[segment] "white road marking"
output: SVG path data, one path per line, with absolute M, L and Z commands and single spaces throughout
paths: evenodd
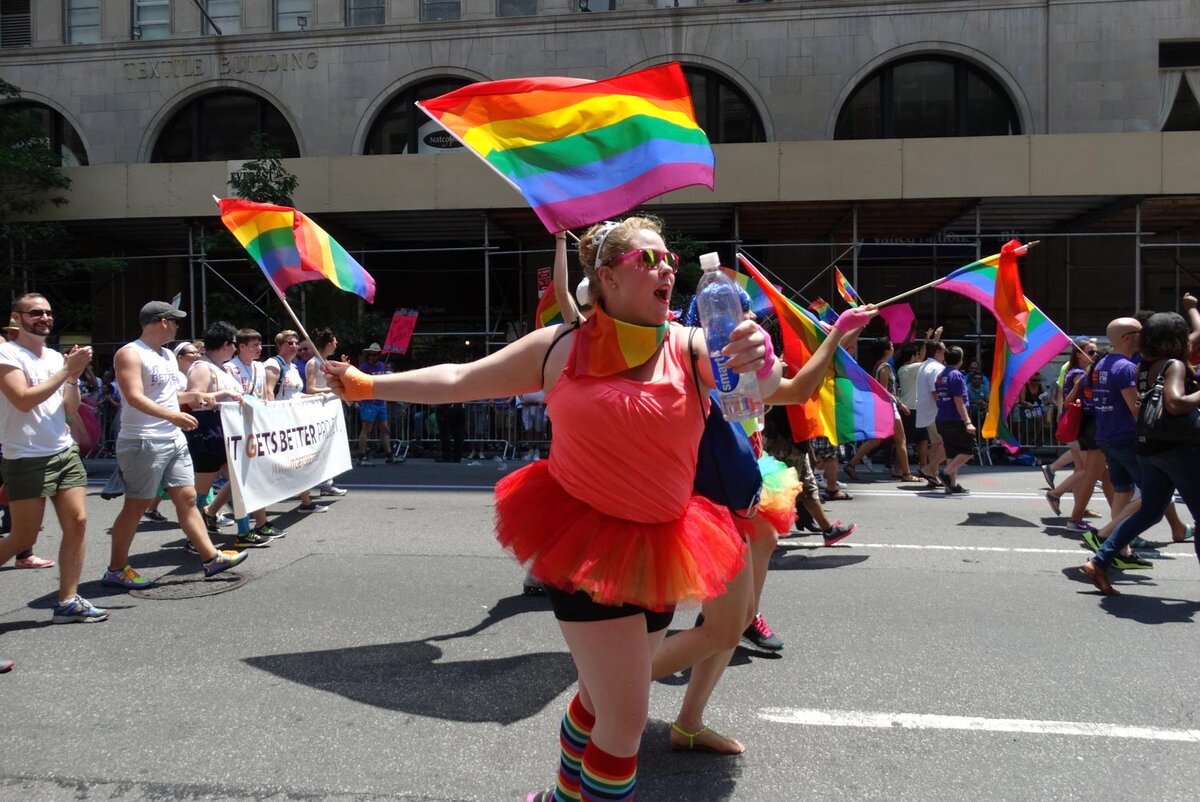
M 1090 722 L 1080 722 L 1009 719 L 906 713 L 890 713 L 782 708 L 768 708 L 758 711 L 759 718 L 778 723 L 799 725 L 890 729 L 949 730 L 1034 734 L 1066 735 L 1200 743 L 1200 729 L 1175 729 Z
M 1075 555 L 1085 557 L 1091 553 L 1083 548 L 1068 549 L 953 545 L 931 544 L 868 543 L 843 541 L 833 548 L 867 549 L 934 550 L 980 552 L 1055 554 Z M 820 543 L 810 544 L 795 542 L 791 539 L 785 539 L 780 542 L 785 547 L 791 547 L 814 550 L 826 548 Z M 1162 559 L 1176 559 L 1181 556 L 1192 557 L 1191 549 L 1183 553 L 1172 553 L 1160 549 L 1155 551 Z M 1155 550 L 1142 550 L 1143 554 Z

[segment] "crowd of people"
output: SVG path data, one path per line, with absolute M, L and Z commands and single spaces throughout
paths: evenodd
M 209 577 L 227 570 L 283 534 L 259 509 L 226 551 L 211 540 L 229 521 L 221 516 L 229 485 L 212 492 L 225 465 L 217 403 L 253 396 L 265 402 L 331 392 L 361 410 L 360 466 L 373 439 L 388 457 L 387 402 L 448 407 L 477 399 L 520 397 L 544 406 L 556 425 L 551 453 L 504 477 L 496 486 L 497 537 L 549 599 L 580 679 L 561 724 L 555 786 L 528 794 L 526 801 L 633 798 L 651 680 L 691 668 L 687 691 L 669 735 L 672 748 L 737 755 L 745 746 L 705 725 L 704 711 L 740 638 L 767 649 L 783 648 L 759 609 L 769 561 L 778 539 L 808 528 L 833 546 L 856 531 L 854 525 L 828 518 L 822 504 L 852 499 L 838 471 L 854 482 L 868 455 L 881 450 L 894 478 L 953 496 L 967 494 L 958 472 L 978 451 L 975 419 L 980 383 L 959 346 L 944 344 L 940 327 L 897 351 L 885 342 L 874 357 L 873 374 L 892 397 L 896 427 L 890 443 L 867 440 L 844 454 L 824 434 L 807 401 L 821 383 L 839 345 L 851 347 L 875 311 L 870 305 L 845 311 L 807 362 L 784 367 L 768 334 L 747 314 L 718 354 L 690 326 L 671 322 L 670 301 L 680 260 L 668 250 L 656 219 L 638 216 L 591 226 L 579 242 L 583 304 L 561 324 L 539 329 L 480 361 L 390 373 L 372 344 L 357 367 L 334 357 L 339 343 L 330 329 L 314 330 L 310 357 L 295 331 L 278 333 L 275 356 L 262 362 L 259 333 L 214 322 L 201 341 L 173 343 L 183 312 L 163 302 L 149 302 L 140 311 L 141 337 L 117 351 L 113 372 L 121 416 L 115 451 L 125 500 L 112 529 L 112 552 L 104 584 L 132 590 L 151 584 L 127 563 L 134 532 L 160 494 L 171 500 L 188 543 Z M 1200 399 L 1191 356 L 1200 349 L 1200 314 L 1191 295 L 1184 298 L 1190 322 L 1173 312 L 1114 319 L 1108 326 L 1109 353 L 1101 357 L 1095 341 L 1077 342 L 1063 374 L 1061 404 L 1081 403 L 1084 421 L 1061 461 L 1045 467 L 1047 501 L 1057 516 L 1064 493 L 1076 496 L 1070 523 L 1097 553 L 1081 569 L 1103 594 L 1115 594 L 1107 571 L 1137 565 L 1137 537 L 1162 516 L 1172 516 L 1172 496 L 1178 490 L 1194 518 L 1200 510 L 1200 484 L 1190 466 L 1200 452 L 1200 439 L 1156 439 L 1137 427 L 1140 404 L 1157 388 L 1165 415 L 1195 420 Z M 54 314 L 44 296 L 30 292 L 13 303 L 16 336 L 0 348 L 2 472 L 11 512 L 11 534 L 0 542 L 0 562 L 29 559 L 50 498 L 63 529 L 55 623 L 104 622 L 110 615 L 77 594 L 84 552 L 86 474 L 68 424 L 79 408 L 91 349 L 77 346 L 64 355 L 46 345 Z M 750 438 L 762 491 L 757 504 L 742 509 L 694 490 L 701 444 L 711 429 L 709 392 L 719 362 L 734 372 L 754 374 L 773 413 Z M 1098 480 L 1110 495 L 1112 520 L 1099 531 L 1085 521 L 1089 494 Z M 666 636 L 678 603 L 701 603 L 696 625 Z M 316 497 L 346 493 L 329 483 L 300 496 L 301 512 L 326 512 Z M 558 236 L 554 271 L 565 274 L 566 238 Z M 1194 538 L 1176 515 L 1171 521 L 1174 541 Z M 1055 402 L 1033 381 L 1026 391 L 1041 404 Z M 1074 462 L 1072 477 L 1056 486 L 1055 472 Z
M 113 391 L 102 395 L 119 399 L 114 453 L 118 467 L 101 494 L 104 498 L 125 497 L 111 528 L 111 557 L 100 583 L 126 590 L 145 589 L 154 583 L 128 564 L 129 551 L 141 520 L 166 521 L 157 505 L 169 498 L 186 541 L 185 551 L 199 558 L 205 577 L 215 576 L 245 561 L 248 549 L 265 547 L 287 534 L 269 521 L 265 510 L 254 510 L 247 521 L 236 521 L 222 511 L 231 499 L 229 483 L 220 483 L 227 459 L 217 404 L 252 397 L 267 403 L 331 391 L 314 361 L 306 373 L 296 359 L 303 350 L 296 331 L 284 330 L 275 335 L 277 356 L 261 362 L 262 338 L 259 332 L 220 321 L 211 324 L 202 340 L 177 342 L 178 325 L 187 314 L 165 302 L 151 301 L 139 310 L 140 336 L 115 352 L 112 374 Z M 87 475 L 73 431 L 90 384 L 91 347 L 73 346 L 66 355 L 47 345 L 55 314 L 46 297 L 29 292 L 14 301 L 8 341 L 0 346 L 0 443 L 8 535 L 0 541 L 0 565 L 15 557 L 17 568 L 47 569 L 57 564 L 32 553 L 50 499 L 63 532 L 58 558 L 59 590 L 52 623 L 93 623 L 107 620 L 110 613 L 78 595 L 87 520 L 84 504 Z M 329 481 L 300 495 L 299 513 L 320 513 L 329 510 L 313 496 L 341 496 L 348 492 Z M 327 357 L 338 344 L 330 329 L 318 329 L 312 335 L 318 349 Z M 227 549 L 216 548 L 212 538 L 237 525 Z

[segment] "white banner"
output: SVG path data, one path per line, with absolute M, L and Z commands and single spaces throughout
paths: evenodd
M 341 401 L 329 393 L 321 396 L 266 403 L 246 396 L 243 406 L 229 401 L 220 405 L 235 515 L 239 517 L 309 489 L 352 468 L 343 408 Z

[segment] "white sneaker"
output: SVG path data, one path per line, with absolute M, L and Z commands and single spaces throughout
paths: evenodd
M 367 457 L 361 457 L 358 461 L 358 465 L 362 467 L 373 467 L 374 463 L 370 461 Z

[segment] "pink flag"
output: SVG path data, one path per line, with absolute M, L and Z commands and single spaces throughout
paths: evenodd
M 906 343 L 913 339 L 914 331 L 915 315 L 910 304 L 904 303 L 884 307 L 879 310 L 879 314 L 887 323 L 890 339 L 894 345 Z
M 414 309 L 401 309 L 394 313 L 381 353 L 393 353 L 406 354 L 417 322 L 418 312 Z

